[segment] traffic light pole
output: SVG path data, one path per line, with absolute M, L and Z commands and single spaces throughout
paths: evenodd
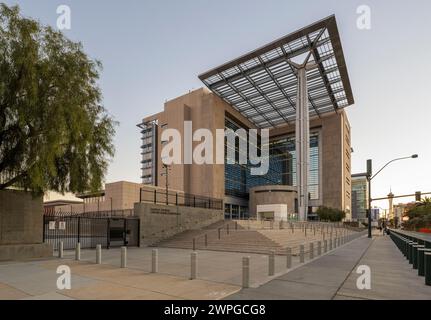
M 372 238 L 372 230 L 371 223 L 372 225 L 371 210 L 371 204 L 373 200 L 371 197 L 371 180 L 377 176 L 380 172 L 390 164 L 393 162 L 406 159 L 410 159 L 410 158 L 414 159 L 418 158 L 418 154 L 414 154 L 414 155 L 407 157 L 403 157 L 394 159 L 385 164 L 381 169 L 377 171 L 377 173 L 373 175 L 372 172 L 372 160 L 367 160 L 367 166 L 368 188 L 368 238 Z

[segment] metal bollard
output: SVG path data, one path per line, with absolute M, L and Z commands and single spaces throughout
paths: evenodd
M 60 241 L 59 245 L 58 258 L 63 258 L 64 256 L 64 245 L 63 241 Z
M 229 233 L 229 222 L 226 227 L 227 233 L 228 235 Z
M 192 250 L 195 251 L 196 251 L 196 238 L 193 238 L 192 241 Z
M 250 286 L 250 257 L 243 257 L 242 262 L 242 287 L 245 288 L 249 288 Z
M 305 260 L 304 257 L 305 259 L 304 254 L 304 245 L 300 245 L 300 263 L 304 263 Z
M 290 248 L 286 248 L 286 268 L 289 269 L 292 267 L 292 249 Z
M 238 223 L 239 222 L 235 221 L 235 230 L 238 230 Z
M 317 243 L 317 254 L 319 257 L 322 253 L 322 243 L 323 242 L 319 241 Z
M 121 247 L 121 268 L 126 268 L 127 266 L 127 247 L 123 247 L 125 246 Z
M 271 250 L 269 255 L 268 256 L 268 274 L 269 276 L 273 276 L 275 273 L 275 250 Z
M 424 248 L 424 246 L 422 245 L 414 245 L 413 248 L 413 263 L 412 265 L 414 270 L 418 269 L 418 249 L 420 248 Z
M 152 260 L 151 269 L 151 273 L 157 273 L 158 271 L 158 249 L 152 249 Z
M 332 238 L 333 237 L 329 238 L 329 250 L 331 251 L 333 248 Z
M 325 239 L 323 242 L 324 243 L 324 247 L 323 252 L 326 253 L 327 253 L 328 249 L 328 240 Z
M 192 252 L 191 255 L 191 272 L 190 279 L 192 280 L 197 278 L 197 254 L 196 252 Z
M 208 236 L 206 233 L 204 238 L 205 242 L 205 247 L 209 246 L 208 245 Z
M 309 245 L 309 257 L 311 259 L 309 260 L 314 259 L 314 244 L 312 241 Z
M 102 262 L 102 251 L 101 253 L 102 249 L 101 244 L 97 244 L 99 245 L 96 245 L 96 264 L 101 264 Z
M 431 254 L 430 252 L 426 252 L 424 255 L 424 262 L 425 280 L 425 284 L 429 286 L 431 286 Z
M 413 246 L 417 244 L 416 242 L 412 241 L 409 242 L 408 251 L 408 256 L 409 264 L 413 264 Z
M 418 248 L 418 259 L 417 257 L 418 265 L 418 276 L 425 276 L 425 253 L 430 252 L 431 254 L 431 249 L 423 248 Z
M 81 247 L 79 241 L 76 245 L 75 252 L 75 259 L 76 261 L 80 261 L 81 259 L 81 249 L 80 251 Z
M 218 238 L 220 241 L 221 237 L 221 230 L 222 229 L 218 228 Z

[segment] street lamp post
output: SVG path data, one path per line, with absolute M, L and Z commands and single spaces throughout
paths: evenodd
M 372 172 L 372 160 L 367 160 L 367 164 L 368 192 L 368 238 L 372 238 L 372 230 L 371 225 L 372 221 L 371 216 L 371 205 L 372 201 L 371 194 L 371 180 L 375 178 L 380 172 L 390 164 L 396 161 L 408 159 L 413 159 L 418 158 L 418 154 L 416 154 L 406 157 L 397 158 L 390 161 L 384 165 L 381 169 L 377 171 L 377 173 L 373 175 Z
M 165 172 L 161 174 L 161 176 L 165 176 L 166 186 L 166 191 L 165 189 L 166 195 L 166 205 L 169 205 L 169 198 L 168 200 L 169 192 L 169 185 L 168 178 L 170 167 L 168 165 L 164 164 L 163 165 L 164 170 L 165 168 Z

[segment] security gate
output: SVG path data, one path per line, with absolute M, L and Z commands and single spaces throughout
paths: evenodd
M 139 246 L 139 219 L 132 217 L 106 217 L 83 215 L 52 214 L 50 215 L 44 215 L 43 234 L 43 239 L 45 243 L 49 243 L 53 245 L 54 249 L 58 249 L 61 240 L 65 250 L 75 248 L 77 243 L 80 243 L 81 248 L 94 248 L 99 244 L 106 248 L 125 246 Z

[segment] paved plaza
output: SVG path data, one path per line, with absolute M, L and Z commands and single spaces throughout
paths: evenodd
M 327 300 L 364 299 L 379 300 L 383 299 L 396 300 L 406 300 L 410 299 L 431 300 L 431 287 L 425 286 L 423 277 L 418 277 L 417 273 L 407 261 L 388 236 L 384 237 L 376 234 L 372 240 L 364 237 L 345 245 L 324 256 L 273 280 L 258 288 L 245 289 L 227 298 L 242 300 L 247 299 L 282 300 L 302 299 L 313 300 L 322 299 Z M 368 265 L 371 270 L 371 290 L 359 290 L 356 285 L 359 275 L 356 271 L 359 265 Z
M 275 255 L 275 276 L 268 276 L 268 255 L 243 253 L 198 250 L 198 268 L 197 279 L 190 280 L 190 260 L 191 250 L 170 248 L 158 248 L 158 274 L 151 273 L 151 253 L 153 248 L 127 248 L 127 268 L 120 268 L 120 249 L 102 250 L 102 265 L 95 264 L 96 257 L 95 250 L 82 250 L 81 261 L 74 261 L 74 251 L 66 251 L 63 259 L 54 258 L 21 262 L 0 262 L 0 299 L 191 299 L 241 299 L 287 300 L 297 299 L 431 299 L 431 287 L 424 286 L 424 280 L 417 275 L 390 239 L 376 234 L 372 241 L 365 236 L 337 248 L 320 257 L 311 260 L 307 259 L 305 264 L 299 264 L 299 257 L 294 256 L 291 270 L 286 270 L 286 256 Z M 371 268 L 372 290 L 359 290 L 356 286 L 357 277 L 356 268 L 360 265 L 367 265 Z M 71 290 L 58 290 L 56 284 L 59 276 L 56 272 L 59 265 L 68 265 L 72 271 Z M 245 255 L 250 257 L 250 289 L 241 289 L 242 279 L 242 259 Z
M 127 268 L 120 269 L 120 249 L 102 250 L 102 265 L 95 264 L 95 250 L 82 250 L 81 255 L 81 261 L 74 261 L 74 251 L 66 251 L 63 259 L 56 258 L 23 262 L 8 262 L 0 263 L 0 299 L 221 299 L 239 291 L 242 280 L 242 256 L 250 256 L 251 266 L 251 286 L 256 287 L 286 272 L 286 261 L 284 256 L 276 256 L 275 263 L 276 276 L 268 277 L 268 255 L 246 254 L 227 252 L 198 251 L 198 270 L 197 279 L 190 281 L 190 250 L 163 248 L 158 248 L 159 262 L 158 274 L 151 274 L 151 256 L 152 248 L 129 248 L 127 254 Z M 72 290 L 57 290 L 56 283 L 59 276 L 56 272 L 59 265 L 66 265 L 71 268 L 72 280 Z M 299 265 L 299 258 L 293 257 L 293 265 Z

